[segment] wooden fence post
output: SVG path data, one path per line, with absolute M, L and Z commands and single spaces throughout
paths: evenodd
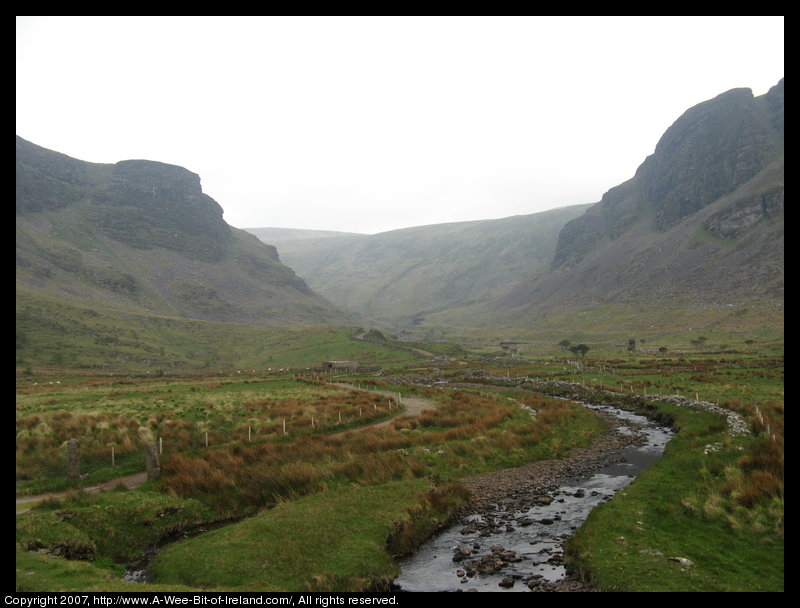
M 144 446 L 145 459 L 148 481 L 153 481 L 159 479 L 160 475 L 160 466 L 158 450 L 158 446 L 154 443 L 149 443 Z
M 74 438 L 67 441 L 67 451 L 66 460 L 67 476 L 72 479 L 77 479 L 80 475 L 80 441 Z

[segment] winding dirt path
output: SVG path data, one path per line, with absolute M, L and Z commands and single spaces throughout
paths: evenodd
M 405 408 L 405 410 L 386 420 L 343 432 L 331 436 L 339 436 L 354 432 L 359 432 L 366 429 L 387 426 L 399 418 L 419 415 L 424 411 L 435 408 L 436 404 L 433 400 L 423 398 L 422 397 L 401 397 L 402 404 Z M 392 399 L 396 399 L 398 395 L 397 392 L 363 389 L 350 384 L 340 383 L 334 385 L 344 388 L 362 391 L 383 396 Z
M 112 480 L 92 486 L 82 488 L 82 491 L 89 492 L 109 491 L 117 487 L 121 484 L 129 489 L 133 489 L 141 485 L 147 481 L 147 473 L 144 472 Z M 28 508 L 16 509 L 18 514 L 27 510 L 36 503 L 47 499 L 68 495 L 71 491 L 56 492 L 35 496 L 31 496 L 21 497 L 16 499 L 16 505 L 31 504 Z

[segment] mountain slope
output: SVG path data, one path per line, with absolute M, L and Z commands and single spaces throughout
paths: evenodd
M 17 292 L 28 297 L 56 298 L 63 303 L 108 307 L 121 310 L 206 320 L 269 326 L 312 325 L 343 323 L 344 315 L 330 303 L 309 289 L 303 280 L 279 260 L 276 250 L 243 231 L 231 227 L 223 220 L 223 209 L 201 189 L 199 176 L 183 168 L 152 161 L 132 160 L 109 165 L 88 163 L 40 147 L 16 137 L 16 244 Z
M 567 221 L 583 213 L 587 206 L 574 206 L 536 214 L 499 219 L 415 227 L 372 235 L 327 236 L 309 239 L 304 233 L 289 234 L 275 242 L 282 257 L 317 291 L 338 305 L 368 317 L 403 326 L 425 323 L 424 318 L 432 313 L 448 314 L 500 296 L 521 281 L 528 280 L 547 270 L 552 258 L 558 232 Z M 269 229 L 250 228 L 254 234 L 269 234 Z
M 584 215 L 566 224 L 559 236 L 551 272 L 490 304 L 502 322 L 524 322 L 533 312 L 559 308 L 625 302 L 670 302 L 727 306 L 749 301 L 771 301 L 782 305 L 784 262 L 784 107 L 783 80 L 765 95 L 755 98 L 749 89 L 735 89 L 690 109 L 670 127 L 632 179 L 608 191 L 598 204 L 588 209 Z

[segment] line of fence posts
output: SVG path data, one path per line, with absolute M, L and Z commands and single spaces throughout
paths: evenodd
M 143 446 L 147 476 L 149 481 L 156 480 L 160 477 L 160 454 L 163 453 L 163 439 L 159 438 L 158 443 L 148 443 Z M 80 459 L 81 453 L 80 448 L 81 444 L 79 439 L 73 438 L 66 441 L 66 474 L 71 479 L 76 479 L 80 478 Z M 115 456 L 115 447 L 112 443 L 111 448 L 111 460 L 112 468 L 116 468 Z
M 159 437 L 158 442 L 145 444 L 143 448 L 144 452 L 147 475 L 150 481 L 157 480 L 160 476 L 160 457 L 163 453 L 163 437 Z M 77 480 L 80 476 L 80 440 L 73 438 L 66 441 L 66 472 L 68 477 Z M 115 446 L 111 444 L 111 462 L 112 468 L 116 468 L 115 455 Z M 204 432 L 204 437 L 205 448 L 209 447 L 208 431 Z M 285 417 L 282 421 L 283 435 L 288 434 Z M 252 440 L 252 426 L 248 424 L 248 442 Z M 396 404 L 401 407 L 401 393 L 397 392 L 396 397 Z M 314 416 L 310 419 L 312 428 L 316 428 Z M 342 423 L 342 412 L 338 411 L 338 422 Z M 389 410 L 391 410 L 395 400 L 389 399 Z M 359 417 L 362 417 L 362 408 L 359 406 Z M 373 409 L 377 412 L 377 404 L 373 403 Z

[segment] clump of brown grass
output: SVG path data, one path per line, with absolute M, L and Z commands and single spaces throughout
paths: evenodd
M 406 455 L 398 451 L 375 453 L 367 457 L 354 455 L 347 460 L 338 464 L 334 468 L 335 476 L 357 483 L 368 485 L 380 484 L 395 480 L 412 479 L 424 474 L 425 466 L 423 462 L 416 457 Z
M 782 498 L 784 494 L 784 481 L 785 463 L 782 436 L 769 436 L 756 439 L 745 454 L 737 462 L 734 471 L 726 468 L 726 482 L 723 487 L 723 491 L 737 504 L 749 508 L 754 507 L 765 499 L 774 498 Z

